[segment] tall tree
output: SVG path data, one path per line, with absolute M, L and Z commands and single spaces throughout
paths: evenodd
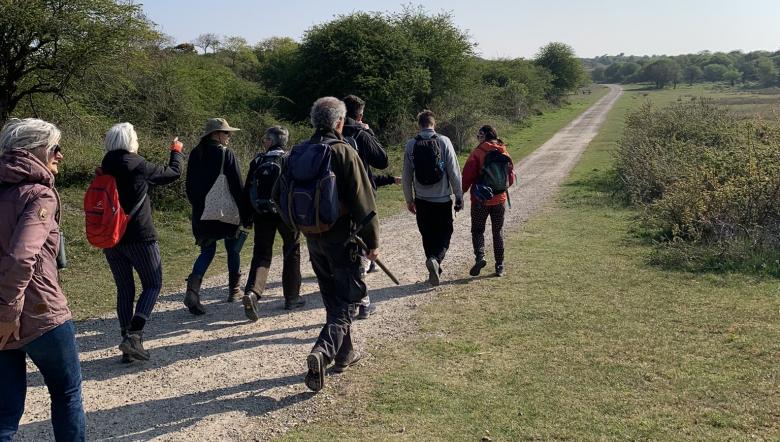
M 64 97 L 69 85 L 91 68 L 108 59 L 127 56 L 127 52 L 153 41 L 158 37 L 142 14 L 140 5 L 110 0 L 1 0 L 0 5 L 0 122 L 4 122 L 22 99 L 38 94 L 55 94 Z
M 546 68 L 551 72 L 554 77 L 552 83 L 553 86 L 552 93 L 554 97 L 559 97 L 577 88 L 585 78 L 584 70 L 581 63 L 576 57 L 572 48 L 564 43 L 556 42 L 552 42 L 541 48 L 535 59 L 536 64 Z
M 661 89 L 670 83 L 675 83 L 679 77 L 679 65 L 674 61 L 667 58 L 659 59 L 645 66 L 644 71 L 645 78 L 655 83 L 656 88 Z
M 688 82 L 690 86 L 696 81 L 702 77 L 703 73 L 702 69 L 698 66 L 692 64 L 685 67 L 684 72 L 684 77 Z

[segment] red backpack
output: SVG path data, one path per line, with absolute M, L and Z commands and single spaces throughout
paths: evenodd
M 128 215 L 125 213 L 120 204 L 115 177 L 109 175 L 105 175 L 98 170 L 96 176 L 89 186 L 84 196 L 84 207 L 86 235 L 89 243 L 98 248 L 110 248 L 116 246 L 124 234 L 131 218 L 140 208 L 145 199 L 145 194 Z

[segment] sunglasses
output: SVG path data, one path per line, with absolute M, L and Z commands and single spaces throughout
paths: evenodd
M 52 155 L 61 154 L 62 154 L 62 149 L 60 145 L 59 144 L 55 144 L 51 149 Z

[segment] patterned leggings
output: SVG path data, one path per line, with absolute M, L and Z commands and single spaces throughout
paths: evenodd
M 103 249 L 117 287 L 117 313 L 122 329 L 129 328 L 133 315 L 148 320 L 153 310 L 162 287 L 162 269 L 160 252 L 157 241 L 147 241 L 134 243 L 120 244 L 112 248 Z M 135 313 L 133 307 L 136 290 L 133 271 L 137 272 L 142 286 L 142 290 L 135 307 Z
M 487 218 L 490 217 L 492 229 L 494 255 L 496 264 L 503 264 L 504 258 L 503 224 L 504 224 L 505 208 L 505 204 L 486 206 L 475 203 L 471 205 L 471 215 L 472 225 L 471 230 L 474 253 L 477 258 L 483 258 L 485 253 L 484 236 Z

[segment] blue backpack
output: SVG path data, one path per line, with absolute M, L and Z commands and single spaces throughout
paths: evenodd
M 316 234 L 328 231 L 335 223 L 342 214 L 336 183 L 336 177 L 331 168 L 332 145 L 341 140 L 325 140 L 321 143 L 312 143 L 306 142 L 294 146 L 289 155 L 279 181 L 280 189 L 280 214 L 285 223 L 305 234 Z

